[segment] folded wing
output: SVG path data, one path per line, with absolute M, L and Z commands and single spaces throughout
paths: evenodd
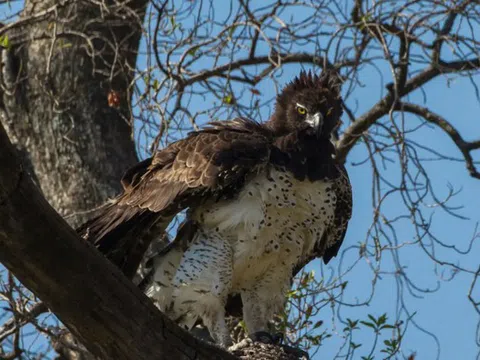
M 244 184 L 248 177 L 259 171 L 267 165 L 270 155 L 272 140 L 267 129 L 260 124 L 246 119 L 237 119 L 228 122 L 214 123 L 206 129 L 191 133 L 184 139 L 174 143 L 157 153 L 151 158 L 143 161 L 127 171 L 122 181 L 124 192 L 117 198 L 103 208 L 98 215 L 78 229 L 79 234 L 92 243 L 125 272 L 126 276 L 133 276 L 145 252 L 153 238 L 160 236 L 173 217 L 183 209 L 196 206 L 208 200 L 232 197 Z

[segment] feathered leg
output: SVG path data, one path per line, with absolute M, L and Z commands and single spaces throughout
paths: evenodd
M 213 339 L 222 346 L 228 346 L 231 342 L 229 331 L 225 321 L 225 303 L 231 288 L 232 274 L 233 253 L 230 244 L 214 232 L 207 233 L 198 231 L 192 243 L 183 255 L 173 281 L 173 306 L 172 313 L 187 327 L 193 326 L 192 320 L 200 316 L 208 329 Z
M 264 336 L 268 337 L 269 333 L 269 322 L 273 319 L 275 315 L 280 313 L 284 310 L 285 294 L 290 285 L 290 273 L 287 268 L 279 272 L 278 267 L 275 271 L 271 270 L 267 271 L 262 278 L 257 281 L 253 286 L 245 289 L 241 292 L 241 296 L 243 304 L 243 317 L 250 336 L 255 340 L 257 336 Z M 260 338 L 259 341 L 268 342 Z

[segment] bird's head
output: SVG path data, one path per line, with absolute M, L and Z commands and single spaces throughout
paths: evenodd
M 340 79 L 336 73 L 332 71 L 325 71 L 320 75 L 315 75 L 310 72 L 303 71 L 295 79 L 284 88 L 277 98 L 275 113 L 271 120 L 273 127 L 280 132 L 289 132 L 303 130 L 315 135 L 320 138 L 330 139 L 331 133 L 339 124 L 342 111 L 340 89 L 341 83 Z

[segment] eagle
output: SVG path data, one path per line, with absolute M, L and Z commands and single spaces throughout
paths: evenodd
M 152 239 L 162 234 L 175 216 L 185 210 L 185 220 L 170 243 L 151 259 L 153 271 L 146 292 L 163 312 L 188 329 L 201 319 L 217 344 L 228 347 L 231 341 L 225 318 L 225 304 L 230 295 L 239 295 L 243 304 L 243 320 L 252 339 L 264 339 L 269 330 L 269 322 L 282 311 L 294 274 L 310 260 L 321 257 L 326 264 L 337 254 L 344 239 L 352 208 L 352 190 L 346 170 L 337 160 L 332 135 L 339 125 L 342 112 L 341 81 L 335 72 L 328 70 L 319 75 L 303 71 L 286 86 L 277 97 L 273 114 L 267 122 L 261 123 L 245 118 L 214 122 L 157 152 L 127 171 L 122 179 L 123 193 L 104 207 L 98 215 L 78 229 L 79 233 L 93 244 L 130 277 L 134 274 Z

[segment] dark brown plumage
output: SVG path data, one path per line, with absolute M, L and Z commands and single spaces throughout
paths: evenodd
M 241 187 L 249 175 L 254 173 L 268 162 L 273 138 L 264 126 L 246 119 L 237 119 L 229 122 L 211 123 L 210 127 L 192 133 L 186 138 L 172 144 L 163 150 L 156 153 L 153 157 L 143 161 L 127 171 L 122 180 L 124 191 L 119 197 L 102 209 L 100 214 L 77 229 L 80 235 L 97 246 L 97 248 L 124 271 L 127 276 L 133 276 L 152 238 L 144 236 L 156 222 L 164 223 L 164 229 L 175 214 L 185 208 L 197 205 L 206 199 L 232 197 L 237 189 Z

